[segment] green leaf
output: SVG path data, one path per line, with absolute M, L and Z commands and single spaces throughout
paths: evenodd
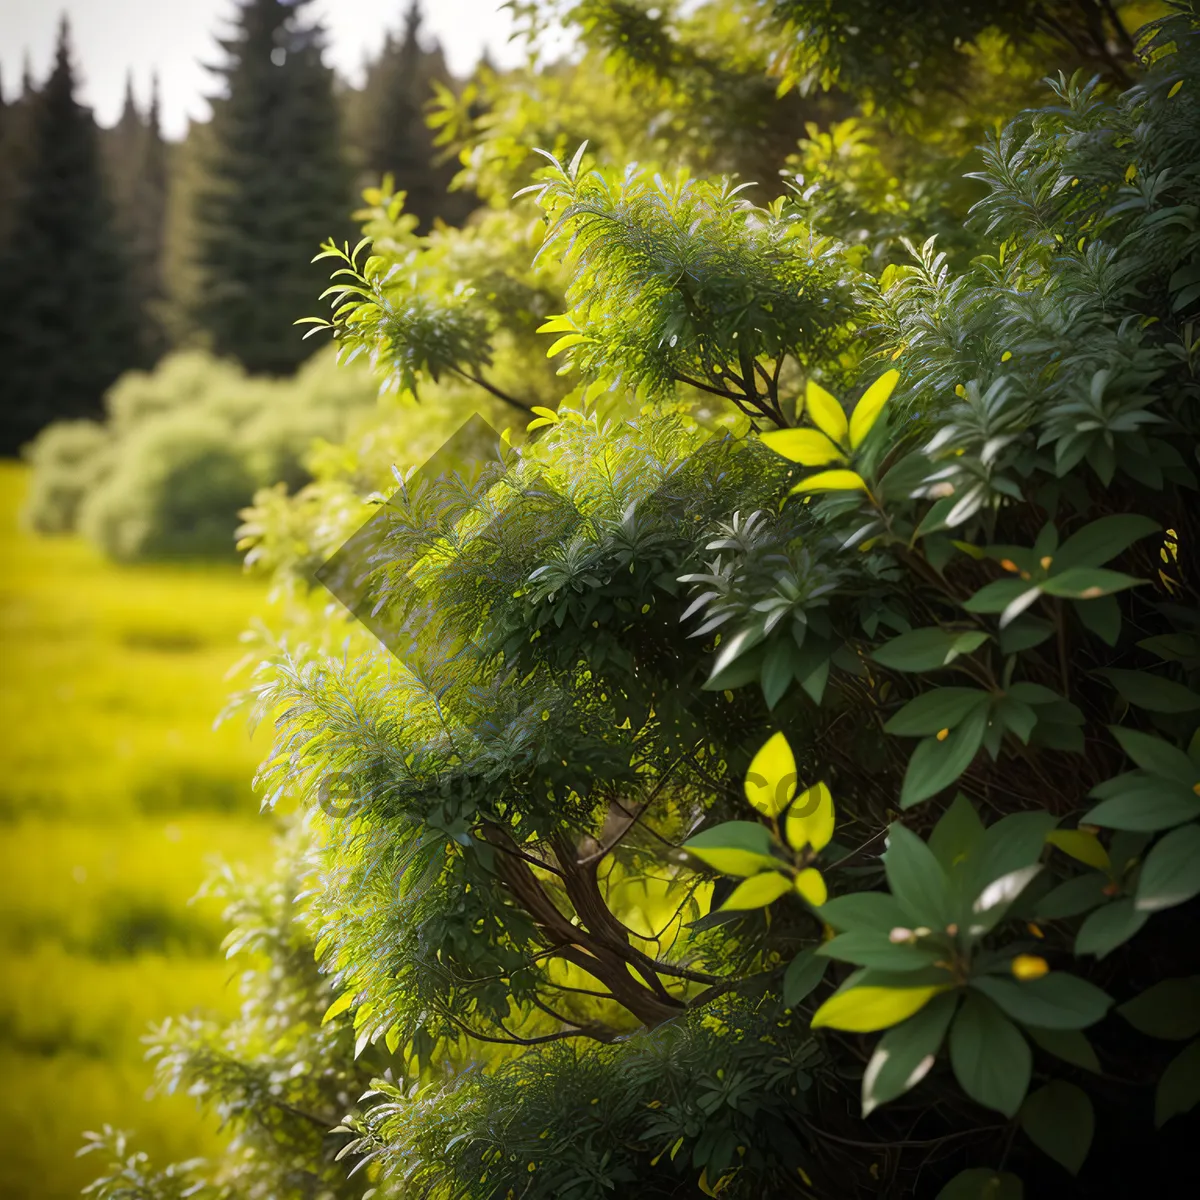
M 928 846 L 920 837 L 896 821 L 889 827 L 887 848 L 883 856 L 888 884 L 893 895 L 910 920 L 916 925 L 943 931 L 952 921 L 948 883 L 945 872 Z
M 1086 600 L 1112 594 L 1148 582 L 1125 574 L 1101 568 L 1072 568 L 1051 576 L 1040 583 L 1042 590 L 1048 595 L 1079 600 Z
M 1146 922 L 1149 913 L 1137 912 L 1131 899 L 1119 899 L 1090 913 L 1076 935 L 1074 949 L 1075 955 L 1092 954 L 1101 959 L 1135 935 Z
M 949 1043 L 951 1064 L 959 1084 L 971 1099 L 1010 1118 L 1016 1114 L 1026 1093 L 1032 1069 L 1032 1055 L 1028 1044 L 1017 1028 L 990 1002 L 969 992 L 951 1027 Z
M 970 1168 L 958 1173 L 938 1194 L 935 1200 L 1023 1200 L 1024 1192 L 1020 1178 L 1012 1173 L 996 1171 L 989 1168 Z
M 338 1016 L 348 1011 L 354 1004 L 356 995 L 352 992 L 348 991 L 338 996 L 329 1006 L 322 1017 L 321 1025 L 325 1025 Z
M 1055 818 L 1047 812 L 1027 812 L 1011 814 L 987 828 L 975 862 L 970 868 L 968 896 L 972 899 L 993 881 L 1015 870 L 1038 863 L 1044 850 L 1046 834 L 1057 824 Z
M 1109 646 L 1115 646 L 1119 640 L 1122 618 L 1119 604 L 1114 595 L 1108 595 L 1092 599 L 1074 601 L 1075 610 L 1085 628 L 1094 634 Z
M 784 975 L 782 989 L 783 1004 L 789 1009 L 793 1008 L 810 995 L 824 977 L 829 965 L 828 960 L 817 957 L 814 950 L 809 949 L 799 952 L 789 965 Z
M 893 896 L 877 892 L 852 893 L 830 900 L 818 910 L 818 916 L 836 930 L 859 929 L 870 929 L 886 934 L 895 928 L 905 926 L 908 919 Z
M 1063 1061 L 1097 1074 L 1101 1071 L 1100 1063 L 1092 1046 L 1084 1034 L 1077 1030 L 1047 1029 L 1026 1025 L 1024 1030 L 1040 1048 Z
M 985 837 L 985 829 L 972 804 L 962 793 L 958 793 L 948 809 L 938 821 L 930 835 L 928 844 L 945 871 L 949 874 L 964 869 L 971 858 L 977 852 Z
M 1135 900 L 1136 909 L 1143 914 L 1180 905 L 1200 893 L 1200 826 L 1192 824 L 1174 830 L 1157 842 L 1147 855 L 1141 869 Z
M 862 1084 L 862 1113 L 865 1118 L 876 1108 L 908 1091 L 924 1078 L 933 1065 L 957 1005 L 957 994 L 945 994 L 937 997 L 914 1016 L 889 1030 L 879 1042 L 865 1071 Z
M 917 672 L 930 671 L 947 665 L 960 655 L 971 653 L 988 639 L 988 635 L 981 632 L 958 633 L 937 627 L 912 630 L 880 646 L 872 653 L 872 658 L 885 667 L 904 672 Z
M 992 929 L 1004 916 L 1034 878 L 1042 869 L 1041 864 L 1033 864 L 1012 871 L 989 883 L 974 901 L 971 911 L 969 932 L 972 937 L 978 937 Z
M 1121 514 L 1098 519 L 1069 537 L 1053 556 L 1052 566 L 1056 573 L 1070 568 L 1098 566 L 1116 557 L 1136 541 L 1159 531 L 1161 526 L 1149 518 L 1134 514 Z
M 731 821 L 701 832 L 683 844 L 683 849 L 717 871 L 734 876 L 749 876 L 768 868 L 778 868 L 782 863 L 770 853 L 773 842 L 768 828 L 753 822 Z
M 1000 634 L 999 641 L 1001 653 L 1008 656 L 1036 647 L 1051 638 L 1056 633 L 1053 623 L 1043 618 L 1025 614 L 1010 622 Z
M 1104 800 L 1086 814 L 1081 823 L 1090 824 L 1122 830 L 1151 833 L 1179 826 L 1200 816 L 1200 800 L 1192 790 L 1170 784 L 1161 778 L 1138 772 L 1132 772 L 1122 777 L 1124 788 L 1121 793 Z
M 1189 1044 L 1167 1067 L 1160 1079 L 1156 1090 L 1155 1103 L 1155 1124 L 1160 1128 L 1170 1118 L 1190 1111 L 1200 1100 L 1200 1039 Z
M 1095 672 L 1108 680 L 1128 703 L 1152 712 L 1169 713 L 1191 712 L 1200 707 L 1200 696 L 1179 683 L 1159 677 L 1147 672 L 1110 668 Z
M 875 930 L 853 930 L 836 936 L 815 951 L 820 956 L 876 969 L 901 972 L 921 969 L 932 965 L 945 956 L 945 950 L 932 946 L 905 942 L 893 943 L 885 933 Z
M 1108 727 L 1129 758 L 1140 767 L 1154 774 L 1163 776 L 1190 788 L 1200 782 L 1200 769 L 1185 753 L 1161 739 L 1139 731 L 1119 726 Z
M 906 809 L 937 794 L 955 782 L 969 766 L 978 752 L 988 728 L 988 709 L 978 705 L 966 715 L 966 719 L 943 738 L 927 737 L 919 743 L 910 758 L 903 783 L 900 800 L 901 809 Z
M 1020 1110 L 1020 1122 L 1026 1133 L 1038 1148 L 1063 1166 L 1073 1175 L 1077 1175 L 1086 1158 L 1093 1139 L 1095 1123 L 1093 1108 L 1086 1094 L 1074 1084 L 1055 1080 L 1028 1096 Z
M 1037 902 L 1036 913 L 1038 920 L 1062 920 L 1077 916 L 1094 908 L 1106 901 L 1105 889 L 1109 882 L 1106 876 L 1097 872 L 1092 872 L 1065 881 L 1053 889 Z
M 1116 1010 L 1135 1028 L 1148 1036 L 1169 1040 L 1184 1040 L 1200 1033 L 1200 975 L 1162 980 L 1133 999 L 1119 1006 Z
M 1040 978 L 1023 982 L 998 976 L 985 975 L 972 978 L 971 986 L 986 995 L 1010 1016 L 1024 1024 L 1050 1029 L 1080 1029 L 1091 1025 L 1102 1018 L 1112 1002 L 1106 993 L 1079 977 L 1063 972 L 1051 972 Z
M 965 611 L 983 613 L 1001 613 L 1016 600 L 1030 590 L 1031 586 L 1029 582 L 1018 578 L 1002 578 L 986 585 L 978 591 L 963 604 Z
M 935 735 L 943 729 L 953 729 L 969 715 L 991 698 L 987 692 L 971 688 L 945 687 L 926 692 L 907 702 L 884 726 L 884 732 L 897 736 L 919 736 Z

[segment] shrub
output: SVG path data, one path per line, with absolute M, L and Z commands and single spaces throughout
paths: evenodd
M 364 371 L 336 371 L 327 355 L 316 356 L 290 381 L 253 379 L 235 365 L 189 350 L 167 357 L 152 373 L 132 372 L 118 381 L 107 395 L 108 422 L 104 425 L 78 422 L 50 426 L 33 445 L 29 521 L 38 531 L 62 533 L 79 529 L 112 557 L 123 560 L 160 556 L 231 556 L 239 511 L 250 503 L 257 489 L 281 483 L 294 491 L 310 478 L 304 462 L 315 442 L 343 437 L 353 417 L 372 402 L 377 388 Z

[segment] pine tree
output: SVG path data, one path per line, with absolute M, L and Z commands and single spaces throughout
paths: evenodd
M 406 210 L 419 217 L 421 230 L 426 230 L 437 216 L 452 224 L 460 223 L 475 205 L 473 197 L 448 191 L 456 169 L 453 163 L 443 163 L 425 118 L 425 106 L 434 96 L 434 84 L 450 85 L 451 79 L 438 44 L 426 49 L 421 42 L 422 13 L 419 0 L 412 0 L 404 16 L 404 33 L 398 41 L 388 32 L 382 53 L 368 68 L 367 81 L 361 97 L 362 116 L 358 123 L 363 186 L 376 186 L 385 175 L 391 175 L 397 189 L 406 193 Z
M 285 375 L 295 369 L 312 349 L 291 325 L 311 312 L 322 272 L 308 263 L 324 237 L 343 232 L 350 199 L 349 176 L 340 151 L 339 113 L 335 101 L 333 71 L 323 64 L 324 33 L 320 24 L 304 20 L 309 0 L 241 0 L 233 36 L 219 40 L 228 60 L 212 70 L 224 81 L 224 94 L 214 99 L 213 150 L 206 164 L 209 177 L 196 198 L 197 265 L 203 277 L 193 309 L 193 318 L 218 353 L 237 357 L 250 371 Z
M 76 102 L 68 25 L 64 19 L 60 28 L 55 65 L 47 83 L 31 102 L 27 166 L 15 201 L 11 234 L 0 262 L 0 408 L 0 453 L 11 454 L 53 419 L 98 414 L 105 389 L 137 359 L 137 330 L 125 261 L 114 233 L 113 210 L 99 151 L 97 130 L 91 112 Z

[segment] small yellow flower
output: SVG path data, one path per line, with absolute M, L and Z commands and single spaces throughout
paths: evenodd
M 945 741 L 949 735 L 950 731 L 948 727 L 938 730 L 936 737 L 939 742 Z
M 1044 958 L 1034 955 L 1018 955 L 1012 960 L 1011 969 L 1013 976 L 1021 981 L 1031 981 L 1046 975 L 1049 971 L 1049 966 Z

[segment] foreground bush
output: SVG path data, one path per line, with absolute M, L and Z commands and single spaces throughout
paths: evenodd
M 345 360 L 369 356 L 385 381 L 443 413 L 469 384 L 521 416 L 530 437 L 450 448 L 435 470 L 386 473 L 398 428 L 323 459 L 318 480 L 293 498 L 265 497 L 243 532 L 252 554 L 295 588 L 293 628 L 265 660 L 251 698 L 278 736 L 260 777 L 267 803 L 304 805 L 287 861 L 302 910 L 300 943 L 235 933 L 258 952 L 246 1016 L 226 1029 L 171 1027 L 161 1038 L 165 1083 L 199 1089 L 243 1139 L 214 1177 L 232 1188 L 343 1194 L 333 1153 L 380 1195 L 449 1197 L 1023 1195 L 1161 1191 L 1185 1164 L 1184 1116 L 1200 1101 L 1195 900 L 1200 891 L 1200 691 L 1195 566 L 1200 21 L 1188 5 L 1138 37 L 1140 82 L 1122 92 L 1075 74 L 989 141 L 973 174 L 981 195 L 954 262 L 913 229 L 863 230 L 834 178 L 758 204 L 728 181 L 612 161 L 609 148 L 554 154 L 525 182 L 542 220 L 517 207 L 465 232 L 414 238 L 399 197 L 370 197 L 369 251 L 334 247 L 331 330 Z M 621 37 L 680 87 L 699 59 L 667 53 L 654 17 L 619 6 L 583 6 L 630 20 Z M 321 970 L 323 1015 L 272 1024 L 263 1007 L 283 981 L 300 987 L 310 950 Z M 361 626 L 306 602 L 307 580 L 320 572 Z M 569 383 L 557 393 L 526 347 L 534 327 Z M 467 154 L 468 166 L 504 172 L 504 133 Z M 371 1074 L 370 1090 L 345 1105 L 327 1081 Z M 512 261 L 523 239 L 541 274 Z

